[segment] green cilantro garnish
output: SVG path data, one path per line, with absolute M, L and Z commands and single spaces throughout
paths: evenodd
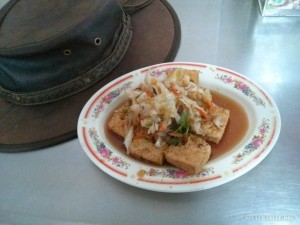
M 183 112 L 180 118 L 179 123 L 177 127 L 178 128 L 173 129 L 168 133 L 171 138 L 169 139 L 168 143 L 172 145 L 177 145 L 183 141 L 185 137 L 189 134 L 189 113 L 190 112 L 187 111 Z

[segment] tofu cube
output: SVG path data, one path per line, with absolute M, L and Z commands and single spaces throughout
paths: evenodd
M 201 137 L 207 141 L 209 141 L 218 144 L 222 138 L 229 119 L 230 114 L 230 110 L 217 106 L 215 106 L 210 109 L 208 115 L 210 119 L 206 121 L 203 121 L 202 125 L 201 127 L 203 132 L 201 136 L 203 136 Z
M 149 162 L 158 165 L 163 165 L 163 164 L 165 160 L 165 156 L 164 152 L 165 148 L 157 148 L 153 143 L 148 140 L 144 138 L 140 138 L 136 139 L 133 139 L 133 140 L 129 149 L 129 154 L 138 159 L 141 159 L 147 162 Z
M 188 175 L 198 174 L 209 159 L 211 152 L 211 148 L 209 144 L 204 140 L 200 137 L 192 134 L 189 137 L 188 142 L 184 145 L 173 146 L 169 146 L 166 150 L 165 155 L 166 161 L 179 168 L 186 172 Z
M 108 124 L 109 129 L 113 131 L 115 133 L 122 137 L 125 137 L 127 126 L 129 114 L 129 108 L 130 110 L 128 103 L 127 103 L 116 109 L 111 118 Z

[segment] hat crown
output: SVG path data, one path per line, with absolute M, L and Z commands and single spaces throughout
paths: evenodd
M 79 23 L 85 20 L 89 15 L 93 14 L 95 9 L 99 8 L 99 4 L 105 5 L 105 1 L 93 0 L 87 0 L 83 1 L 79 0 L 66 1 L 46 0 L 19 0 L 10 10 L 5 17 L 4 17 L 0 26 L 0 49 L 20 48 L 29 45 L 33 45 L 39 42 L 47 41 L 51 38 L 61 35 L 71 29 Z
M 130 19 L 117 0 L 67 0 L 63 1 L 57 0 L 10 0 L 11 5 L 0 11 L 0 38 L 0 95 L 9 100 L 22 104 L 41 104 L 69 96 L 87 88 L 102 78 L 117 65 L 127 50 L 131 37 L 131 30 L 129 29 Z

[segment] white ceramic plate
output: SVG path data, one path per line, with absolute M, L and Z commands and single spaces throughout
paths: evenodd
M 256 84 L 240 74 L 230 70 L 216 66 L 204 64 L 175 62 L 156 65 L 131 72 L 111 82 L 98 91 L 85 105 L 79 117 L 77 130 L 79 140 L 83 149 L 87 155 L 102 171 L 119 180 L 130 185 L 149 190 L 164 192 L 188 192 L 201 190 L 211 188 L 228 182 L 244 174 L 256 166 L 270 153 L 278 138 L 281 126 L 280 114 L 275 103 L 269 95 L 260 87 Z M 247 113 L 250 122 L 248 131 L 242 140 L 232 149 L 223 155 L 207 163 L 203 169 L 198 175 L 188 176 L 182 171 L 173 167 L 163 167 L 155 166 L 141 162 L 130 157 L 124 152 L 114 148 L 112 143 L 107 139 L 105 132 L 105 125 L 113 109 L 127 98 L 124 94 L 125 90 L 132 89 L 142 82 L 146 73 L 150 71 L 151 76 L 160 76 L 167 70 L 171 70 L 177 68 L 195 69 L 200 71 L 200 78 L 201 86 L 217 91 L 221 92 L 225 95 L 229 96 L 242 105 Z

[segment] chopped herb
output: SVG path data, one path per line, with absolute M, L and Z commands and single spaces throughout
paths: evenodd
M 179 126 L 178 130 L 182 132 L 180 133 L 184 133 L 183 134 L 188 132 L 189 128 L 189 113 L 190 112 L 186 111 L 181 115 L 181 117 L 179 121 Z
M 147 128 L 149 128 L 154 124 L 150 121 L 146 123 L 145 126 Z
M 171 137 L 168 142 L 169 144 L 173 145 L 177 145 L 183 141 L 186 142 L 186 138 L 189 133 L 189 113 L 188 111 L 184 111 L 181 116 L 179 122 L 179 123 L 176 129 L 170 130 L 169 135 Z
M 171 145 L 178 145 L 182 140 L 182 138 L 179 138 L 173 137 L 167 142 Z

